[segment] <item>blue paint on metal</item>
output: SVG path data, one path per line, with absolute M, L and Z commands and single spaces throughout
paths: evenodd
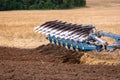
M 72 44 L 73 50 L 76 50 L 77 43 L 73 41 Z
M 89 45 L 85 43 L 77 42 L 69 40 L 67 40 L 63 38 L 62 39 L 58 37 L 57 39 L 55 36 L 53 36 L 47 35 L 49 36 L 45 39 L 47 39 L 51 42 L 50 43 L 54 42 L 54 44 L 58 44 L 60 47 L 62 44 L 63 47 L 68 46 L 66 47 L 70 50 L 72 46 L 72 49 L 76 51 L 76 50 L 81 51 L 89 51 L 97 49 L 95 48 L 97 47 L 93 45 Z
M 96 49 L 96 46 L 90 45 L 85 45 L 84 48 L 85 51 L 91 51 Z
M 48 36 L 49 42 L 52 43 L 52 38 L 49 34 Z
M 59 37 L 57 38 L 58 44 L 60 47 L 61 45 L 61 39 Z
M 53 36 L 53 39 L 55 45 L 57 42 L 57 40 L 55 36 Z
M 78 42 L 78 50 L 81 51 L 82 49 L 82 45 L 83 47 L 82 43 Z
M 64 47 L 66 46 L 66 41 L 63 37 L 61 40 L 63 48 Z
M 69 40 L 67 40 L 67 46 L 69 50 L 71 48 L 72 42 Z

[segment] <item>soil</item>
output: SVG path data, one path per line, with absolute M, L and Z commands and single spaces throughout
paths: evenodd
M 109 66 L 105 65 L 86 65 L 81 62 L 80 59 L 84 54 L 83 52 L 79 53 L 73 51 L 69 51 L 64 48 L 49 44 L 47 45 L 43 45 L 37 48 L 31 49 L 24 49 L 5 47 L 0 47 L 0 80 L 120 80 L 120 65 L 113 65 Z

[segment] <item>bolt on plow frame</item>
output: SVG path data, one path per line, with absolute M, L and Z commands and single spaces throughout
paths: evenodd
M 50 43 L 54 43 L 56 45 L 65 47 L 70 50 L 71 49 L 77 51 L 87 51 L 96 50 L 100 52 L 100 51 L 104 50 L 109 51 L 113 51 L 117 49 L 120 49 L 120 35 L 112 34 L 113 33 L 108 33 L 101 31 L 97 31 L 93 25 L 88 25 L 86 26 L 74 24 L 60 21 L 56 20 L 54 21 L 50 21 L 46 22 L 43 24 L 39 26 L 35 27 L 34 31 L 39 33 L 46 34 L 46 39 L 50 41 Z M 101 39 L 101 37 L 109 37 L 115 39 L 115 43 L 110 45 L 111 44 L 107 44 L 109 43 Z

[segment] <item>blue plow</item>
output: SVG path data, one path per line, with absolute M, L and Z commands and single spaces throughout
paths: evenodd
M 56 21 L 49 21 L 39 26 L 35 27 L 35 32 L 42 33 L 42 34 L 46 34 L 47 37 L 45 38 L 52 44 L 56 44 L 54 45 L 62 46 L 68 49 L 68 50 L 83 51 L 89 51 L 96 50 L 100 52 L 100 51 L 104 50 L 109 51 L 113 51 L 117 49 L 120 49 L 120 35 L 112 34 L 113 33 L 108 33 L 101 31 L 97 31 L 93 25 L 88 25 L 86 26 L 74 24 L 60 21 L 54 20 Z M 108 44 L 108 42 L 102 40 L 101 37 L 109 37 L 115 39 L 115 43 L 111 45 Z

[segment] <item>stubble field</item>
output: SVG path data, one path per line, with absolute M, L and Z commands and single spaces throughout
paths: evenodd
M 57 20 L 66 21 L 71 23 L 84 24 L 84 25 L 91 24 L 95 25 L 98 30 L 102 30 L 106 32 L 111 32 L 120 35 L 120 1 L 118 0 L 87 0 L 87 6 L 84 8 L 80 8 L 65 10 L 36 10 L 8 11 L 1 11 L 0 14 L 0 68 L 0 79 L 3 80 L 9 79 L 11 80 L 15 79 L 22 80 L 27 80 L 25 79 L 32 80 L 49 80 L 47 79 L 54 80 L 66 80 L 64 79 L 73 80 L 80 80 L 78 79 L 84 80 L 82 79 L 89 80 L 95 80 L 99 79 L 106 80 L 106 79 L 113 80 L 119 80 L 120 78 L 120 71 L 119 67 L 120 63 L 120 50 L 116 50 L 115 52 L 108 52 L 104 51 L 99 53 L 95 51 L 89 52 L 81 52 L 77 53 L 73 51 L 67 51 L 67 50 L 57 46 L 49 44 L 47 40 L 45 40 L 45 35 L 38 34 L 33 31 L 34 27 L 43 23 L 47 21 L 53 20 Z M 112 43 L 112 39 L 104 39 L 106 40 Z

